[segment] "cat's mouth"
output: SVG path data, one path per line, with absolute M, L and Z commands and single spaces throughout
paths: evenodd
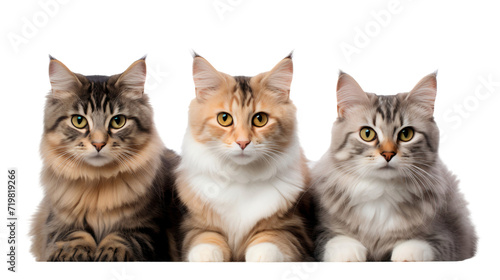
M 102 154 L 98 153 L 90 156 L 86 157 L 86 162 L 91 165 L 93 166 L 100 167 L 105 165 L 111 162 L 112 160 L 112 159 Z
M 396 165 L 395 167 L 394 164 L 386 163 L 388 164 L 386 164 L 378 169 L 379 171 L 384 172 L 388 172 L 392 173 L 397 171 Z
M 238 164 L 243 165 L 245 165 L 253 161 L 254 160 L 254 156 L 249 153 L 244 153 L 246 152 L 242 151 L 232 156 L 232 160 Z

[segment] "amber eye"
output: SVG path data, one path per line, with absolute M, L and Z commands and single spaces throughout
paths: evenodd
M 364 141 L 369 142 L 373 141 L 376 137 L 376 133 L 372 128 L 368 127 L 363 127 L 360 131 L 360 136 Z
M 126 117 L 123 115 L 117 115 L 112 118 L 110 124 L 112 128 L 117 129 L 121 128 L 125 125 L 126 121 Z
M 410 141 L 413 137 L 414 136 L 414 132 L 413 128 L 409 127 L 405 127 L 407 128 L 403 128 L 399 133 L 398 139 L 404 142 L 406 142 Z
M 268 115 L 265 113 L 262 112 L 255 114 L 252 121 L 254 126 L 258 127 L 262 127 L 266 125 L 268 121 Z
M 221 126 L 226 127 L 232 125 L 233 121 L 233 119 L 231 115 L 227 113 L 223 112 L 222 112 L 218 114 L 217 118 L 218 122 Z
M 73 125 L 77 128 L 81 129 L 87 126 L 87 122 L 86 118 L 80 115 L 73 115 L 71 119 Z

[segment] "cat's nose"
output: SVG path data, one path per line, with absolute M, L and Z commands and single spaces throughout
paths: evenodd
M 396 154 L 397 153 L 390 151 L 384 151 L 381 154 L 385 159 L 388 163 Z
M 243 150 L 249 145 L 250 141 L 251 140 L 239 140 L 235 142 L 240 146 L 240 148 Z
M 98 153 L 106 144 L 105 142 L 92 142 L 91 144 L 94 146 Z

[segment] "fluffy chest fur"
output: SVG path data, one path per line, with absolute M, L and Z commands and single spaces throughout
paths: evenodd
M 295 202 L 299 194 L 302 190 L 300 182 L 304 181 L 300 173 L 291 171 L 282 178 L 275 178 L 265 181 L 252 181 L 243 183 L 237 181 L 233 181 L 221 186 L 216 194 L 212 196 L 201 195 L 203 201 L 209 204 L 212 209 L 217 213 L 223 225 L 221 225 L 227 236 L 229 245 L 233 248 L 237 247 L 248 232 L 261 220 L 272 216 L 281 210 L 282 211 L 290 207 L 293 202 Z M 204 184 L 198 184 L 202 182 L 208 184 L 215 184 L 215 179 L 203 175 L 192 178 L 192 187 L 198 190 Z
M 413 196 L 403 182 L 396 180 L 392 181 L 377 179 L 363 179 L 347 189 L 350 200 L 349 204 L 352 206 L 354 220 L 359 230 L 363 234 L 372 234 L 383 235 L 390 231 L 399 230 L 406 227 L 401 212 L 400 203 L 409 203 Z
M 261 220 L 285 211 L 296 201 L 303 190 L 304 178 L 301 168 L 301 153 L 299 145 L 292 145 L 286 155 L 273 164 L 238 166 L 220 162 L 218 157 L 210 153 L 207 148 L 186 136 L 185 151 L 180 168 L 180 172 L 186 179 L 186 185 L 180 184 L 182 188 L 187 188 L 194 193 L 199 201 L 210 209 L 216 217 L 212 219 L 205 217 L 199 218 L 213 225 L 207 225 L 221 229 L 228 239 L 228 243 L 233 250 L 238 247 L 252 228 Z M 192 201 L 185 201 L 189 209 L 195 209 Z M 196 215 L 202 216 L 207 214 L 200 211 Z
M 49 169 L 45 169 L 42 175 L 42 179 L 47 189 L 49 194 L 47 198 L 50 202 L 51 210 L 55 215 L 58 221 L 65 225 L 75 225 L 82 228 L 87 224 L 92 228 L 98 239 L 104 236 L 108 233 L 118 228 L 122 227 L 121 223 L 124 219 L 132 217 L 145 206 L 144 203 L 148 199 L 147 192 L 150 188 L 157 168 L 153 165 L 149 165 L 147 170 L 140 168 L 135 172 L 120 174 L 120 176 L 92 180 L 86 179 L 75 179 L 59 178 Z

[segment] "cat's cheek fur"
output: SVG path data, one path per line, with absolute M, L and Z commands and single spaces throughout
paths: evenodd
M 255 245 L 248 248 L 245 255 L 245 260 L 248 262 L 282 262 L 285 260 L 285 256 L 275 244 L 269 242 L 266 242 Z
M 188 256 L 188 262 L 224 262 L 224 257 L 222 249 L 218 246 L 213 244 L 202 243 L 195 246 L 189 251 Z
M 328 262 L 362 262 L 366 261 L 367 257 L 367 248 L 357 240 L 347 236 L 340 235 L 333 238 L 326 243 L 323 261 Z
M 403 241 L 396 245 L 392 252 L 391 261 L 396 262 L 417 262 L 434 261 L 434 254 L 433 250 L 431 246 L 428 242 L 421 240 L 412 239 L 412 240 Z

